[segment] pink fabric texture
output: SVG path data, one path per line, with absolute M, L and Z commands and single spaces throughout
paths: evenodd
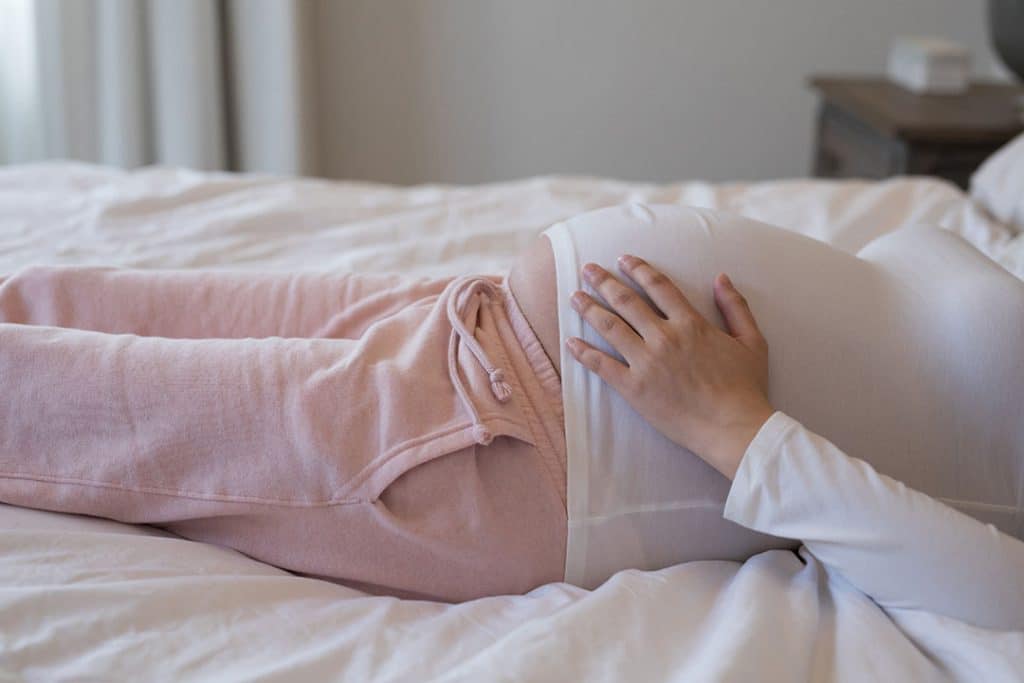
M 564 432 L 559 379 L 507 288 L 499 278 L 412 279 L 403 277 L 32 267 L 0 282 L 0 376 L 6 399 L 0 407 L 0 502 L 156 525 L 191 539 L 220 544 L 289 570 L 342 582 L 371 592 L 452 601 L 524 591 L 563 578 L 566 534 Z

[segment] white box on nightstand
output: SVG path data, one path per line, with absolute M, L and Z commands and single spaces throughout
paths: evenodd
M 965 47 L 955 42 L 940 38 L 926 37 L 902 37 L 895 40 L 890 50 L 888 62 L 888 75 L 891 80 L 916 93 L 925 94 L 954 94 L 963 92 L 968 88 L 970 65 L 970 53 Z

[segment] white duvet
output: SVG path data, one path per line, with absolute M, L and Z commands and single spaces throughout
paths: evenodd
M 182 540 L 152 529 L 0 505 L 0 680 L 402 680 L 731 680 L 1015 680 L 1024 669 L 1024 633 L 991 633 L 931 614 L 882 609 L 817 563 L 783 551 L 764 552 L 743 564 L 701 561 L 656 572 L 623 572 L 592 592 L 558 583 L 522 596 L 492 598 L 455 606 L 369 597 L 333 584 L 292 576 L 229 550 Z M 46 164 L 0 170 L 0 274 L 31 263 L 96 263 L 142 267 L 224 267 L 252 269 L 398 270 L 409 273 L 502 272 L 519 249 L 549 224 L 581 211 L 627 201 L 678 202 L 731 210 L 794 229 L 854 253 L 877 236 L 913 223 L 934 223 L 959 233 L 1009 268 L 1020 262 L 1020 239 L 949 185 L 927 180 L 851 183 L 797 181 L 741 185 L 641 185 L 582 178 L 542 178 L 489 186 L 396 188 L 374 185 L 207 174 L 157 169 L 126 173 L 82 165 Z

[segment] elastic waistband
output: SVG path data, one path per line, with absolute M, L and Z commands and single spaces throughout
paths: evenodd
M 564 424 L 561 380 L 559 375 L 525 316 L 522 312 L 506 281 L 502 285 L 506 310 L 512 330 L 548 400 L 548 406 L 557 417 L 564 432 Z
M 567 497 L 566 473 L 567 469 L 567 456 L 561 379 L 514 297 L 505 279 L 501 284 L 507 321 L 515 338 L 505 345 L 512 346 L 512 341 L 520 351 L 520 356 L 525 362 L 524 372 L 516 372 L 532 408 L 530 421 L 534 429 L 544 433 L 537 438 L 537 449 L 549 468 L 557 491 L 564 505 Z

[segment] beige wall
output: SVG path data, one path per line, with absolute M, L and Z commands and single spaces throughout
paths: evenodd
M 997 73 L 986 36 L 984 3 L 979 0 L 482 0 L 319 0 L 316 10 L 321 166 L 330 176 L 396 182 L 478 182 L 552 173 L 573 173 L 659 181 L 688 178 L 755 179 L 805 175 L 809 168 L 815 100 L 805 85 L 807 75 L 817 72 L 881 72 L 891 37 L 903 34 L 937 34 L 966 43 L 974 52 L 977 73 Z

